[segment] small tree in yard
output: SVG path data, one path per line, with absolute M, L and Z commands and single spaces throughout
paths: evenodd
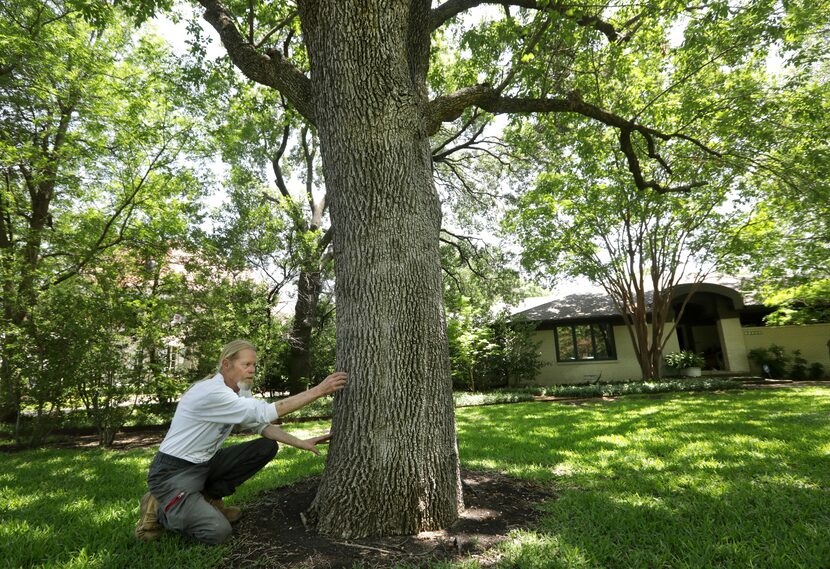
M 542 366 L 539 342 L 535 340 L 535 326 L 528 323 L 512 321 L 505 312 L 493 317 L 487 312 L 475 314 L 468 310 L 462 314 L 454 313 L 448 319 L 448 334 L 453 382 L 456 389 L 478 391 L 518 385 L 523 382 L 532 381 Z
M 511 320 L 507 314 L 501 314 L 492 324 L 499 345 L 498 356 L 494 362 L 495 375 L 502 379 L 502 385 L 512 387 L 521 385 L 522 383 L 534 381 L 539 370 L 546 365 L 542 360 L 540 349 L 541 341 L 535 340 L 536 325 L 528 322 Z
M 583 179 L 588 166 L 581 162 L 577 167 L 583 172 L 568 171 L 561 164 L 559 173 L 542 174 L 536 188 L 524 194 L 516 205 L 508 224 L 523 244 L 523 263 L 547 279 L 558 275 L 585 276 L 603 288 L 613 301 L 626 324 L 643 377 L 647 379 L 659 377 L 664 348 L 693 291 L 683 298 L 680 312 L 673 314 L 676 286 L 685 283 L 701 284 L 715 268 L 723 267 L 733 258 L 744 253 L 739 235 L 749 216 L 738 211 L 725 213 L 721 209 L 727 196 L 725 191 L 709 188 L 696 189 L 684 194 L 644 193 L 623 179 L 614 180 L 608 172 L 614 165 L 595 159 L 591 168 L 595 177 Z M 591 140 L 585 137 L 575 147 L 586 152 Z M 672 314 L 675 322 L 668 324 Z
M 442 267 L 444 271 L 444 302 L 447 315 L 450 360 L 454 388 L 468 390 L 484 390 L 518 384 L 522 381 L 532 380 L 541 365 L 541 357 L 534 336 L 534 326 L 526 323 L 513 322 L 504 311 L 495 314 L 493 307 L 517 302 L 530 288 L 521 282 L 517 271 L 511 267 L 512 257 L 496 247 L 483 245 L 478 239 L 447 233 L 442 248 Z M 471 213 L 471 207 L 461 207 L 456 210 L 463 214 Z

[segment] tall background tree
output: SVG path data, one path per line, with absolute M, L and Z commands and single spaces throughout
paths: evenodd
M 331 272 L 330 230 L 327 212 L 326 188 L 322 181 L 317 138 L 313 129 L 286 106 L 283 98 L 275 91 L 256 85 L 248 85 L 231 75 L 219 78 L 222 85 L 234 84 L 234 89 L 224 89 L 223 105 L 211 111 L 219 151 L 230 169 L 227 187 L 233 207 L 226 210 L 217 225 L 219 233 L 224 233 L 223 246 L 228 250 L 235 250 L 270 283 L 269 303 L 273 304 L 291 287 L 296 298 L 289 335 L 278 340 L 287 342 L 287 350 L 279 366 L 285 379 L 280 387 L 293 394 L 306 389 L 313 378 L 315 365 L 312 347 L 314 334 L 319 328 L 321 294 L 325 294 L 326 274 Z
M 92 284 L 106 259 L 135 259 L 140 277 L 145 275 L 145 263 L 155 256 L 157 261 L 180 243 L 184 234 L 180 220 L 196 218 L 195 196 L 204 186 L 192 166 L 198 164 L 199 150 L 194 127 L 183 111 L 187 94 L 182 88 L 178 69 L 166 48 L 155 38 L 137 35 L 123 16 L 101 4 L 21 2 L 3 3 L 2 34 L 5 44 L 0 81 L 0 166 L 3 176 L 0 191 L 0 277 L 2 281 L 2 353 L 0 357 L 0 389 L 4 419 L 17 417 L 25 397 L 35 396 L 35 406 L 44 403 L 37 398 L 50 392 L 52 407 L 60 408 L 62 393 L 44 387 L 56 383 L 41 375 L 54 367 L 51 338 L 67 336 L 55 326 L 72 323 L 42 308 L 51 305 L 50 294 L 68 298 L 60 288 L 77 279 Z

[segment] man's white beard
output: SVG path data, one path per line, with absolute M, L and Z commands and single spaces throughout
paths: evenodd
M 252 397 L 252 381 L 239 381 L 237 385 L 239 389 L 239 397 Z

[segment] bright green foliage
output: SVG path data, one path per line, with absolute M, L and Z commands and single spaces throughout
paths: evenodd
M 211 235 L 217 249 L 240 267 L 253 268 L 268 285 L 267 299 L 275 308 L 286 300 L 283 290 L 294 285 L 297 291 L 291 328 L 284 334 L 270 338 L 268 346 L 261 346 L 267 358 L 262 385 L 270 389 L 298 391 L 320 379 L 319 373 L 332 363 L 333 329 L 325 329 L 325 324 L 332 324 L 330 313 L 332 305 L 329 282 L 331 275 L 331 252 L 326 250 L 331 237 L 327 212 L 326 190 L 320 170 L 319 143 L 314 129 L 305 124 L 274 90 L 241 82 L 221 68 L 210 76 L 216 84 L 209 87 L 214 103 L 207 113 L 214 141 L 230 171 L 224 183 L 229 199 L 214 217 L 215 228 Z
M 664 358 L 667 367 L 677 369 L 681 369 L 695 367 L 702 367 L 705 362 L 704 358 L 702 355 L 689 351 L 683 350 L 678 352 L 672 352 L 665 355 Z
M 142 389 L 140 367 L 132 365 L 134 351 L 129 331 L 137 328 L 140 289 L 124 285 L 121 264 L 111 263 L 102 267 L 89 279 L 77 278 L 50 289 L 39 302 L 38 314 L 43 313 L 38 330 L 40 338 L 37 361 L 44 369 L 30 372 L 29 399 L 37 403 L 38 409 L 47 404 L 60 406 L 66 402 L 80 403 L 98 432 L 101 445 L 111 444 L 117 431 L 133 410 L 126 404 L 133 395 Z M 30 436 L 32 442 L 37 442 L 44 435 L 35 429 Z M 49 393 L 40 393 L 42 387 L 48 387 Z M 61 418 L 54 415 L 53 409 L 53 422 Z
M 131 336 L 141 354 L 162 336 L 171 314 L 158 308 L 169 278 L 161 273 L 174 249 L 183 247 L 190 221 L 199 221 L 195 199 L 205 186 L 197 173 L 200 136 L 186 113 L 189 95 L 166 47 L 158 39 L 136 33 L 118 12 L 110 11 L 92 27 L 74 4 L 14 2 L 15 18 L 1 18 L 0 33 L 16 57 L 4 63 L 0 77 L 0 100 L 6 112 L 0 117 L 0 167 L 4 177 L 0 193 L 0 266 L 3 347 L 0 392 L 4 418 L 23 405 L 33 405 L 39 412 L 65 402 L 68 388 L 80 388 L 71 375 L 107 358 L 109 386 L 125 384 L 106 350 L 109 345 L 119 346 L 127 328 L 140 334 Z M 92 408 L 100 404 L 112 411 L 127 392 L 120 387 L 100 401 L 87 400 Z M 83 321 L 97 312 L 109 315 L 88 328 Z
M 532 291 L 522 285 L 516 271 L 509 267 L 509 256 L 490 246 L 473 247 L 474 240 L 460 240 L 449 235 L 442 247 L 442 266 L 444 270 L 444 302 L 446 313 L 452 377 L 455 388 L 474 391 L 515 385 L 523 381 L 531 381 L 541 366 L 540 355 L 534 336 L 534 325 L 510 321 L 509 315 L 496 307 L 514 303 Z
M 571 159 L 558 164 L 557 171 L 541 174 L 536 186 L 521 194 L 507 221 L 507 230 L 515 234 L 523 247 L 523 264 L 540 279 L 555 279 L 558 275 L 583 276 L 602 286 L 615 302 L 626 320 L 644 377 L 656 377 L 662 351 L 669 334 L 666 323 L 670 315 L 673 287 L 685 282 L 700 282 L 715 269 L 727 266 L 746 252 L 746 244 L 738 237 L 750 214 L 737 209 L 727 209 L 728 186 L 709 186 L 681 194 L 660 194 L 636 189 L 621 172 L 620 157 L 602 152 L 604 133 L 595 128 L 583 127 L 583 136 L 570 146 L 573 152 Z M 646 293 L 657 290 L 657 296 Z
M 468 303 L 458 312 L 448 315 L 448 332 L 453 383 L 455 388 L 473 391 L 518 385 L 519 383 L 533 381 L 542 365 L 538 342 L 534 339 L 535 325 L 511 321 L 508 314 L 503 313 L 493 316 L 487 311 L 474 311 Z
M 664 195 L 636 190 L 621 174 L 614 176 L 622 164 L 612 156 L 601 156 L 596 149 L 603 141 L 587 136 L 572 146 L 582 156 L 559 164 L 558 171 L 541 174 L 537 186 L 520 196 L 508 224 L 508 230 L 516 232 L 524 247 L 523 263 L 540 278 L 554 278 L 558 275 L 585 276 L 597 283 L 613 287 L 616 281 L 624 282 L 624 274 L 636 278 L 656 279 L 664 286 L 688 273 L 693 279 L 694 273 L 684 267 L 693 262 L 700 270 L 709 271 L 713 263 L 723 258 L 724 243 L 730 243 L 745 219 L 740 213 L 719 211 L 727 197 L 725 190 L 697 190 L 693 193 Z
M 744 386 L 740 381 L 732 379 L 701 378 L 691 379 L 665 379 L 646 381 L 636 379 L 628 381 L 603 383 L 541 386 L 522 388 L 522 392 L 543 396 L 566 397 L 614 397 L 622 395 L 684 392 L 689 391 L 715 391 L 731 389 L 739 389 Z
M 767 348 L 756 348 L 748 352 L 748 356 L 749 360 L 756 363 L 761 369 L 764 374 L 772 378 L 777 379 L 785 377 L 787 368 L 792 358 L 788 355 L 783 347 L 778 345 L 773 344 Z
M 216 215 L 218 244 L 239 262 L 266 269 L 275 286 L 281 287 L 301 269 L 317 269 L 322 254 L 317 247 L 324 232 L 322 210 L 316 225 L 313 221 L 315 203 L 325 196 L 317 151 L 318 143 L 312 131 L 300 122 L 293 111 L 282 104 L 278 92 L 226 79 L 219 84 L 224 92 L 215 94 L 219 99 L 208 114 L 215 143 L 230 171 L 225 184 L 231 201 Z M 280 181 L 274 182 L 277 171 Z
M 819 362 L 810 363 L 801 355 L 801 351 L 797 349 L 788 354 L 782 346 L 773 344 L 768 347 L 751 349 L 748 353 L 749 360 L 755 364 L 763 375 L 775 379 L 785 378 L 798 381 L 807 379 L 814 380 L 820 380 L 824 378 L 824 366 Z
M 520 187 L 506 227 L 523 245 L 523 263 L 537 278 L 554 279 L 561 275 L 586 277 L 603 286 L 626 316 L 644 376 L 657 374 L 661 350 L 671 330 L 664 330 L 672 287 L 682 282 L 699 282 L 714 271 L 728 274 L 748 265 L 759 270 L 766 263 L 792 269 L 793 263 L 781 264 L 779 255 L 772 254 L 789 232 L 791 243 L 825 232 L 827 178 L 822 157 L 826 150 L 823 90 L 806 70 L 826 66 L 828 51 L 813 39 L 828 21 L 827 5 L 777 4 L 762 2 L 708 4 L 690 15 L 680 3 L 665 2 L 657 6 L 628 6 L 601 14 L 620 30 L 624 21 L 633 27 L 630 41 L 613 43 L 591 40 L 584 28 L 563 45 L 573 48 L 578 36 L 585 43 L 542 64 L 540 55 L 553 52 L 540 42 L 535 58 L 523 59 L 521 78 L 535 68 L 537 81 L 521 85 L 530 92 L 541 84 L 552 92 L 569 92 L 620 116 L 646 124 L 662 133 L 686 133 L 692 138 L 648 141 L 638 134 L 631 139 L 645 180 L 655 180 L 662 188 L 681 187 L 683 191 L 661 194 L 634 184 L 631 161 L 620 144 L 617 131 L 575 114 L 541 114 L 510 125 L 508 142 L 539 163 L 515 184 Z M 776 204 L 796 195 L 796 187 L 809 188 L 808 196 L 797 200 L 810 211 L 800 222 Z M 809 160 L 790 150 L 799 130 L 814 149 Z M 817 271 L 828 256 L 820 244 L 801 267 Z M 784 66 L 778 76 L 766 66 L 768 59 L 780 55 Z M 666 292 L 649 306 L 644 292 L 650 290 Z M 541 81 L 565 64 L 554 84 Z M 648 332 L 644 319 L 650 312 L 657 326 Z
M 772 102 L 762 111 L 763 115 L 773 115 L 766 134 L 768 143 L 760 155 L 766 162 L 748 177 L 748 184 L 755 189 L 760 202 L 756 209 L 756 217 L 746 236 L 763 246 L 761 254 L 747 261 L 761 276 L 759 285 L 769 292 L 804 284 L 811 279 L 825 279 L 830 272 L 830 182 L 830 72 L 830 64 L 814 62 L 807 56 L 794 58 L 794 62 L 802 65 L 779 78 Z M 817 34 L 808 49 L 808 54 L 825 52 L 829 43 L 825 35 Z
M 830 322 L 830 279 L 821 279 L 802 285 L 789 288 L 773 293 L 765 299 L 765 304 L 778 309 L 764 318 L 767 325 L 784 325 L 807 324 Z

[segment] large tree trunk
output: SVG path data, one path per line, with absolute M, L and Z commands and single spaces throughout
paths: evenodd
M 15 421 L 18 416 L 19 410 L 19 388 L 17 384 L 15 372 L 10 361 L 11 355 L 7 345 L 15 341 L 15 336 L 10 331 L 4 331 L 4 342 L 8 343 L 0 351 L 0 422 L 9 423 Z
M 0 369 L 0 419 L 5 422 L 13 420 L 19 415 L 23 388 L 19 374 L 10 363 L 20 359 L 19 331 L 26 330 L 29 339 L 37 337 L 35 322 L 32 317 L 32 312 L 37 302 L 36 276 L 41 259 L 40 251 L 43 239 L 43 232 L 47 222 L 49 205 L 53 193 L 54 183 L 51 179 L 38 185 L 30 184 L 31 206 L 31 214 L 29 218 L 29 230 L 19 267 L 20 271 L 20 280 L 15 291 L 4 298 L 4 324 L 12 328 L 3 331 L 5 336 L 4 349 L 1 355 L 4 363 Z M 7 287 L 4 282 L 4 290 L 11 291 L 12 283 Z M 8 256 L 14 262 L 13 251 Z M 18 349 L 17 353 L 11 352 Z
M 375 535 L 409 534 L 445 527 L 455 520 L 462 505 L 439 257 L 440 203 L 433 183 L 430 151 L 425 124 L 426 93 L 425 82 L 429 41 L 429 1 L 348 0 L 335 2 L 322 0 L 300 3 L 304 36 L 311 60 L 314 103 L 334 232 L 337 317 L 337 369 L 349 372 L 349 386 L 336 397 L 332 429 L 334 435 L 320 489 L 308 515 L 321 533 L 347 538 Z

